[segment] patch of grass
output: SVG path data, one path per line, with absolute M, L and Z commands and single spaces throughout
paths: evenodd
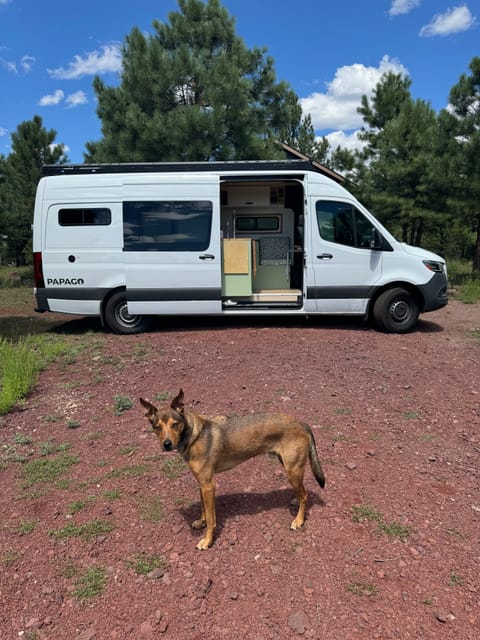
M 80 427 L 81 425 L 81 423 L 77 420 L 73 419 L 69 419 L 67 422 L 67 428 L 72 429 L 76 429 Z
M 402 541 L 406 541 L 411 533 L 411 528 L 395 521 L 389 522 L 380 521 L 378 525 L 378 529 L 379 533 L 385 534 L 391 539 L 398 539 Z
M 24 487 L 30 487 L 36 484 L 41 483 L 47 484 L 59 481 L 67 473 L 71 466 L 78 463 L 78 456 L 76 456 L 64 453 L 64 454 L 51 458 L 42 458 L 33 460 L 25 464 L 22 471 L 24 479 Z
M 93 566 L 86 569 L 75 581 L 75 588 L 72 594 L 76 599 L 82 602 L 88 601 L 97 596 L 102 594 L 106 586 L 106 571 L 104 567 L 98 566 Z
M 132 399 L 126 396 L 115 395 L 114 398 L 114 415 L 119 416 L 126 411 L 130 409 L 135 405 Z
M 104 477 L 108 479 L 123 478 L 139 478 L 143 476 L 150 470 L 149 466 L 141 464 L 136 465 L 128 466 L 121 467 L 110 472 Z
M 89 540 L 101 535 L 109 534 L 114 528 L 113 524 L 100 519 L 95 519 L 82 525 L 77 525 L 73 522 L 69 522 L 63 527 L 59 529 L 49 531 L 49 535 L 56 539 L 67 539 L 75 537 L 81 538 Z
M 375 509 L 374 507 L 368 504 L 360 504 L 358 505 L 354 505 L 351 509 L 351 514 L 353 522 L 370 521 L 374 521 L 379 522 L 383 521 L 383 514 Z
M 118 489 L 112 489 L 110 490 L 105 490 L 102 495 L 107 500 L 115 500 L 120 498 L 121 496 L 121 491 Z
M 119 454 L 122 455 L 129 455 L 133 453 L 138 449 L 138 445 L 130 444 L 132 445 L 127 445 L 121 448 L 120 447 Z
M 391 539 L 399 539 L 405 542 L 411 533 L 411 528 L 395 521 L 388 522 L 384 518 L 383 514 L 372 506 L 368 504 L 360 504 L 358 505 L 354 505 L 351 509 L 351 516 L 353 521 L 356 522 L 369 521 L 377 523 L 377 532 L 383 535 L 387 535 Z
M 30 335 L 24 336 L 20 335 L 12 339 L 0 338 L 0 414 L 8 413 L 12 408 L 23 401 L 36 382 L 38 374 L 48 363 L 69 351 L 69 346 L 65 341 L 45 335 Z
M 0 556 L 0 566 L 8 567 L 15 563 L 21 556 L 19 552 L 15 550 L 11 549 L 6 549 Z
M 338 407 L 340 408 L 336 408 L 334 413 L 337 415 L 351 415 L 352 413 L 352 409 L 350 408 L 342 407 Z
M 89 441 L 96 441 L 100 440 L 103 436 L 103 433 L 99 431 L 95 431 L 97 432 L 91 432 L 87 434 L 86 433 L 85 439 Z
M 18 535 L 26 535 L 34 531 L 37 523 L 35 521 L 23 520 L 16 526 L 15 531 Z
M 450 572 L 449 579 L 449 585 L 452 586 L 462 586 L 463 584 L 463 579 L 455 570 L 451 570 Z
M 155 400 L 161 402 L 167 401 L 171 396 L 170 392 L 160 392 L 155 395 Z
M 165 460 L 162 466 L 162 470 L 168 479 L 173 480 L 181 477 L 188 467 L 182 459 L 178 456 L 173 456 L 175 457 L 170 457 Z
M 163 504 L 161 499 L 158 495 L 146 498 L 144 497 L 137 498 L 136 503 L 139 513 L 142 519 L 153 523 L 158 523 L 163 519 L 164 515 Z
M 476 278 L 466 281 L 463 285 L 459 287 L 459 293 L 458 297 L 463 303 L 470 304 L 474 304 L 480 301 L 480 278 Z
M 402 412 L 402 418 L 405 420 L 415 420 L 419 418 L 419 413 L 415 411 L 404 411 L 406 412 Z
M 87 496 L 85 499 L 76 501 L 67 506 L 67 513 L 71 515 L 75 515 L 77 513 L 81 511 L 85 508 L 95 500 L 95 496 Z
M 127 566 L 135 571 L 139 575 L 146 575 L 156 568 L 166 569 L 168 565 L 165 559 L 159 555 L 148 555 L 143 552 L 136 554 L 134 557 L 126 562 Z
M 368 582 L 360 581 L 354 581 L 346 584 L 346 590 L 351 593 L 358 596 L 365 596 L 370 597 L 378 595 L 378 591 L 377 587 L 373 584 Z

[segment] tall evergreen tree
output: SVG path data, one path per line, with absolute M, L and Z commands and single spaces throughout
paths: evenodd
M 272 58 L 266 55 L 266 49 L 253 48 L 249 50 L 235 32 L 234 20 L 218 0 L 179 0 L 180 11 L 169 13 L 169 23 L 153 22 L 154 36 L 145 36 L 137 27 L 126 37 L 123 49 L 123 65 L 120 86 L 108 87 L 98 76 L 93 81 L 98 100 L 97 112 L 102 122 L 102 140 L 87 143 L 86 161 L 95 162 L 128 161 L 195 161 L 268 158 L 278 156 L 280 150 L 274 143 L 275 139 L 305 146 L 315 140 L 309 120 L 303 120 L 298 98 L 286 82 L 277 82 Z
M 368 143 L 361 158 L 363 165 L 359 169 L 359 174 L 362 179 L 362 196 L 372 207 L 377 215 L 384 221 L 407 243 L 421 245 L 424 234 L 427 230 L 435 235 L 442 224 L 444 207 L 435 197 L 431 187 L 438 132 L 437 114 L 424 100 L 412 100 L 409 90 L 411 81 L 399 74 L 388 73 L 384 75 L 373 93 L 371 101 L 364 95 L 359 110 L 368 126 L 362 130 L 361 137 Z
M 462 205 L 459 209 L 465 222 L 472 230 L 475 236 L 472 265 L 474 274 L 480 276 L 480 57 L 474 57 L 469 66 L 470 74 L 462 74 L 457 84 L 450 91 L 450 101 L 456 120 L 457 168 L 461 183 Z
M 67 161 L 63 145 L 55 144 L 56 131 L 44 129 L 41 116 L 35 116 L 32 120 L 22 122 L 12 136 L 12 151 L 3 163 L 4 175 L 4 181 L 0 191 L 0 213 L 2 224 L 2 232 L 5 236 L 8 249 L 8 258 L 18 266 L 31 262 L 31 225 L 33 221 L 33 214 L 36 188 L 41 175 L 41 168 L 43 164 L 54 164 Z

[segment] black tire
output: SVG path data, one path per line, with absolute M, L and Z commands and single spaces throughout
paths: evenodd
M 140 333 L 147 329 L 150 324 L 150 318 L 140 315 L 132 315 L 128 313 L 127 302 L 125 292 L 119 291 L 111 296 L 106 302 L 104 315 L 105 321 L 108 326 L 114 333 L 121 334 L 133 334 Z
M 419 307 L 412 293 L 406 289 L 399 287 L 384 291 L 377 299 L 374 304 L 373 311 L 373 315 L 375 322 L 380 329 L 389 333 L 405 333 L 411 330 L 417 322 L 419 314 Z

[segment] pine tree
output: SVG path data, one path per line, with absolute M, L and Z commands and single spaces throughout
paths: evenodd
M 12 135 L 12 151 L 3 163 L 4 176 L 3 182 L 0 186 L 0 216 L 2 232 L 5 236 L 8 249 L 8 258 L 18 266 L 31 262 L 31 225 L 33 221 L 33 216 L 36 188 L 41 175 L 41 168 L 43 164 L 54 164 L 66 161 L 63 145 L 55 144 L 56 131 L 44 129 L 41 117 L 36 116 L 30 121 L 23 121 Z
M 451 89 L 450 100 L 456 119 L 456 134 L 455 139 L 457 147 L 455 156 L 457 163 L 457 174 L 460 178 L 463 203 L 459 210 L 466 225 L 473 231 L 475 239 L 472 254 L 472 267 L 474 275 L 480 276 L 480 57 L 474 57 L 469 65 L 470 75 L 462 74 L 457 84 Z
M 306 146 L 314 143 L 314 133 L 307 120 L 303 120 L 298 98 L 286 82 L 276 82 L 273 59 L 266 55 L 266 49 L 253 48 L 249 50 L 235 32 L 234 20 L 217 0 L 179 0 L 180 11 L 169 13 L 169 23 L 153 22 L 155 34 L 147 37 L 135 27 L 126 38 L 123 48 L 123 68 L 119 87 L 108 87 L 98 76 L 93 81 L 98 100 L 98 115 L 102 122 L 102 140 L 87 143 L 86 161 L 95 162 L 147 161 L 196 161 L 269 158 L 278 156 L 280 152 L 275 140 Z

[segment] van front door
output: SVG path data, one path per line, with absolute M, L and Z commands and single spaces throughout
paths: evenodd
M 210 188 L 210 193 L 195 196 L 134 200 L 126 199 L 123 204 L 124 238 L 124 249 L 128 310 L 129 314 L 204 314 L 221 312 L 221 267 L 218 183 L 216 189 Z
M 319 313 L 361 314 L 365 312 L 376 283 L 381 277 L 383 251 L 372 247 L 375 229 L 373 222 L 351 202 L 331 199 L 327 200 L 311 197 L 310 234 L 311 241 L 310 252 L 311 271 L 307 283 L 307 298 Z

